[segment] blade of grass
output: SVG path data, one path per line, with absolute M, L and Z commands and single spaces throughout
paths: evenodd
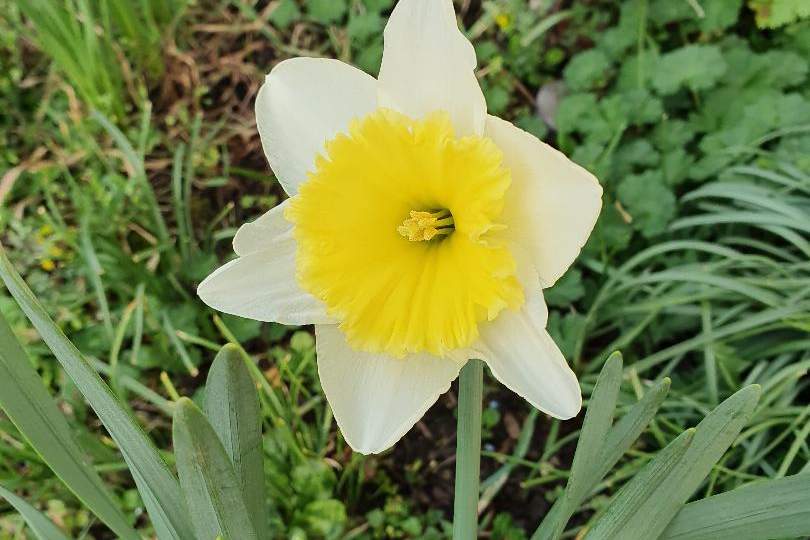
M 81 450 L 73 437 L 70 427 L 46 389 L 5 319 L 0 315 L 0 406 L 6 414 L 48 466 L 83 503 L 121 538 L 135 540 L 139 538 L 96 472 L 85 460 Z
M 530 447 L 531 440 L 534 434 L 536 422 L 539 413 L 540 412 L 532 407 L 525 421 L 512 455 L 500 468 L 481 483 L 481 493 L 478 504 L 478 511 L 479 515 L 483 512 L 506 483 L 516 465 L 516 461 L 524 459 Z
M 12 492 L 0 486 L 0 496 L 8 501 L 21 515 L 38 540 L 69 540 L 67 536 L 52 522 L 38 510 L 16 495 Z
M 173 407 L 172 403 L 156 392 L 128 375 L 124 375 L 118 374 L 118 382 L 122 389 L 128 390 L 154 406 L 158 409 L 165 415 L 170 417 L 173 413 Z M 88 360 L 96 371 L 107 377 L 112 377 L 113 370 L 109 364 L 95 358 L 89 357 Z
M 710 404 L 715 407 L 719 402 L 719 397 L 715 349 L 715 343 L 712 340 L 704 345 L 704 368 L 706 375 L 706 386 Z M 712 330 L 712 317 L 710 303 L 705 301 L 701 303 L 701 314 L 702 330 L 704 334 L 711 334 Z
M 130 359 L 130 363 L 134 365 L 138 365 L 138 360 L 142 343 L 144 323 L 145 286 L 144 283 L 139 283 L 136 289 L 136 296 L 135 300 L 136 304 L 133 334 Z
M 174 347 L 184 366 L 192 377 L 197 377 L 199 374 L 199 370 L 194 364 L 188 351 L 183 343 L 179 338 L 175 329 L 167 312 L 165 310 L 162 314 L 162 320 L 164 332 Z
M 101 277 L 103 270 L 98 260 L 87 226 L 83 224 L 80 229 L 80 250 L 86 266 L 88 277 L 92 285 L 102 317 L 105 332 L 109 341 L 112 342 L 114 338 L 114 330 L 105 288 Z
M 777 477 L 784 477 L 788 472 L 800 449 L 805 443 L 806 440 L 810 434 L 810 422 L 806 422 L 802 429 L 797 433 L 794 440 L 784 458 L 777 472 Z
M 192 188 L 194 180 L 194 157 L 199 147 L 205 147 L 205 144 L 211 141 L 200 141 L 200 133 L 203 117 L 199 112 L 195 117 L 192 124 L 188 150 L 185 162 L 181 198 L 183 209 L 182 213 L 190 251 L 197 250 L 197 242 L 195 238 L 192 213 Z
M 137 422 L 123 406 L 89 363 L 50 318 L 45 310 L 10 263 L 4 249 L 0 245 L 0 276 L 8 289 L 68 375 L 85 398 L 112 437 L 126 461 L 158 534 L 158 538 L 185 540 L 194 538 L 177 480 L 161 457 L 157 449 Z
M 656 352 L 634 363 L 633 367 L 641 374 L 651 368 L 680 354 L 699 348 L 711 341 L 716 341 L 754 329 L 761 329 L 769 324 L 787 319 L 795 315 L 806 313 L 809 306 L 805 304 L 798 304 L 763 310 L 738 321 L 714 328 L 711 334 L 701 333 L 691 338 Z
M 147 177 L 143 162 L 126 136 L 106 117 L 98 111 L 93 111 L 92 118 L 102 126 L 110 135 L 116 143 L 134 172 L 134 181 L 140 185 L 147 197 L 162 249 L 166 249 L 171 243 L 167 226 L 160 209 L 154 190 Z
M 183 167 L 186 147 L 182 144 L 177 146 L 174 154 L 172 170 L 172 193 L 175 219 L 177 226 L 179 245 L 182 259 L 187 260 L 189 255 L 190 245 L 190 234 L 186 217 L 185 208 L 188 202 L 184 197 L 183 176 Z

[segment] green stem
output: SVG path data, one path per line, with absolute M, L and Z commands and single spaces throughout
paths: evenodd
M 470 360 L 461 370 L 459 382 L 458 422 L 457 437 L 455 492 L 453 531 L 453 540 L 473 540 L 477 538 L 480 464 L 483 372 L 483 363 L 479 360 Z

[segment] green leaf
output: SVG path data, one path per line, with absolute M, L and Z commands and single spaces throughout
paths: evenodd
M 363 0 L 363 3 L 369 11 L 380 12 L 390 8 L 395 0 Z
M 787 50 L 771 49 L 761 53 L 754 53 L 750 48 L 747 42 L 739 42 L 724 51 L 724 56 L 729 68 L 720 83 L 739 88 L 783 89 L 800 85 L 808 74 L 808 61 L 797 53 Z
M 678 185 L 687 179 L 694 162 L 693 157 L 682 148 L 679 148 L 663 154 L 660 167 L 666 184 L 672 186 Z
M 584 131 L 589 128 L 591 121 L 595 118 L 599 117 L 599 111 L 596 96 L 589 93 L 582 93 L 568 95 L 561 101 L 557 110 L 555 120 L 558 130 L 562 134 L 571 133 L 577 131 Z
M 293 22 L 299 19 L 301 15 L 300 10 L 295 0 L 281 0 L 276 6 L 270 14 L 268 18 L 272 24 L 281 29 L 285 29 L 290 26 Z
M 761 393 L 760 386 L 752 385 L 740 390 L 709 413 L 697 427 L 691 444 L 683 456 L 651 490 L 641 477 L 644 471 L 622 490 L 614 503 L 588 536 L 589 540 L 603 538 L 620 538 L 628 540 L 644 540 L 658 537 L 692 494 L 697 489 L 749 420 Z M 617 516 L 621 513 L 621 521 Z
M 93 468 L 87 464 L 80 448 L 73 437 L 69 425 L 50 396 L 5 319 L 0 315 L 0 406 L 6 414 L 48 466 L 83 503 L 119 536 L 126 539 L 135 540 L 139 538 Z
M 381 64 L 383 49 L 383 40 L 381 36 L 378 37 L 365 44 L 357 54 L 353 57 L 353 63 L 358 67 L 370 74 L 374 76 L 378 74 Z
M 739 0 L 701 0 L 697 2 L 662 0 L 653 0 L 650 6 L 650 19 L 657 25 L 662 27 L 674 23 L 681 23 L 681 29 L 685 32 L 691 32 L 695 26 L 705 33 L 719 31 L 733 25 L 737 22 L 743 1 Z
M 709 89 L 722 77 L 728 67 L 719 48 L 712 45 L 689 45 L 662 55 L 656 64 L 652 76 L 652 85 L 660 95 L 668 95 L 673 94 L 684 87 L 696 92 Z
M 586 253 L 595 254 L 600 254 L 604 251 L 611 252 L 622 250 L 628 246 L 632 237 L 633 232 L 631 227 L 626 220 L 626 215 L 622 213 L 617 209 L 616 205 L 611 202 L 606 201 L 598 219 L 592 235 L 591 235 L 585 248 Z
M 649 18 L 656 26 L 663 26 L 684 21 L 692 20 L 697 18 L 697 14 L 690 4 L 684 1 L 673 2 L 670 0 L 651 0 L 649 7 Z
M 592 491 L 638 438 L 653 418 L 666 397 L 671 383 L 669 379 L 665 378 L 648 391 L 641 400 L 636 403 L 627 414 L 614 424 L 608 433 L 602 445 L 601 453 L 596 462 L 592 474 L 588 479 L 587 494 Z M 543 530 L 551 526 L 545 522 L 554 523 L 563 519 L 563 498 L 560 498 L 554 505 L 532 538 L 534 540 L 545 538 Z M 563 529 L 557 529 L 558 537 Z M 576 507 L 580 506 L 582 501 L 578 501 Z
M 382 18 L 378 13 L 370 11 L 362 14 L 352 15 L 346 27 L 348 36 L 353 40 L 363 42 L 382 33 L 384 23 Z
M 333 499 L 322 499 L 309 502 L 300 512 L 308 530 L 314 533 L 317 537 L 330 538 L 335 538 L 340 534 L 347 520 L 346 510 L 342 502 Z M 419 532 L 414 530 L 414 537 L 419 537 Z M 418 520 L 416 525 L 419 526 Z
M 199 539 L 215 538 L 220 535 L 227 540 L 255 540 L 257 536 L 252 524 L 242 493 L 242 488 L 226 451 L 213 428 L 196 405 L 189 398 L 182 398 L 176 402 L 173 424 L 173 438 L 180 483 Z
M 601 88 L 607 84 L 611 66 L 611 62 L 605 53 L 598 49 L 589 49 L 573 57 L 565 68 L 563 73 L 564 79 L 569 89 L 573 91 L 583 91 Z
M 641 174 L 626 176 L 618 186 L 617 194 L 624 208 L 632 218 L 631 225 L 646 237 L 652 237 L 663 232 L 676 213 L 676 200 L 672 191 L 664 182 L 661 171 L 650 170 Z
M 532 540 L 543 540 L 559 538 L 571 516 L 593 487 L 593 480 L 599 465 L 599 458 L 605 438 L 611 427 L 622 376 L 622 355 L 618 352 L 613 352 L 606 361 L 598 378 L 589 402 L 576 450 L 568 482 L 564 494 L 534 534 Z
M 20 497 L 18 497 L 12 492 L 0 486 L 0 497 L 4 498 L 12 506 L 18 511 L 34 534 L 38 540 L 69 540 L 67 536 L 43 514 Z
M 562 315 L 559 310 L 555 310 L 550 313 L 547 328 L 552 337 L 566 358 L 573 358 L 576 348 L 576 344 L 579 337 L 585 330 L 586 318 L 581 313 L 569 312 Z
M 194 539 L 177 480 L 161 457 L 157 449 L 125 407 L 119 401 L 89 363 L 50 318 L 45 310 L 13 267 L 6 255 L 4 249 L 0 246 L 0 276 L 8 289 L 68 375 L 90 405 L 117 445 L 128 466 L 155 528 L 159 539 Z
M 326 24 L 338 22 L 346 14 L 348 6 L 346 0 L 306 0 L 306 4 L 308 13 L 311 18 L 319 23 Z
M 676 119 L 665 119 L 657 124 L 653 130 L 652 141 L 659 150 L 664 151 L 682 149 L 694 138 L 695 134 L 693 127 L 688 123 L 682 120 Z
M 702 3 L 704 15 L 698 22 L 699 29 L 704 32 L 711 32 L 723 30 L 737 23 L 742 5 L 742 0 L 707 0 Z
M 803 18 L 810 17 L 810 4 L 805 0 L 749 0 L 749 6 L 756 12 L 756 24 L 761 28 L 777 28 L 796 21 Z
M 626 485 L 622 488 L 606 511 L 584 538 L 588 540 L 607 540 L 620 538 L 624 540 L 644 540 L 658 537 L 655 535 L 645 536 L 639 529 L 638 518 L 653 519 L 644 515 L 638 510 L 661 488 L 666 486 L 673 472 L 690 447 L 694 439 L 695 429 L 693 428 L 684 432 L 668 445 Z
M 616 132 L 621 127 L 631 125 L 641 125 L 660 122 L 665 117 L 662 101 L 645 90 L 633 89 L 615 93 L 602 99 L 600 106 L 603 115 Z
M 548 128 L 542 119 L 542 118 L 530 112 L 528 113 L 520 114 L 515 121 L 516 126 L 533 135 L 539 139 L 543 140 L 548 133 Z
M 268 536 L 265 502 L 265 494 L 262 439 L 261 428 L 262 424 L 260 406 L 256 387 L 253 382 L 238 347 L 230 344 L 222 348 L 215 359 L 209 372 L 205 389 L 205 412 L 208 419 L 223 445 L 233 466 L 249 514 L 253 520 L 253 525 L 260 539 Z
M 726 115 L 728 120 L 725 128 L 706 135 L 700 142 L 700 148 L 706 155 L 690 170 L 690 177 L 703 179 L 716 174 L 725 166 L 734 160 L 734 151 L 739 152 L 739 148 L 749 146 L 772 130 L 780 130 L 790 126 L 797 126 L 810 122 L 810 102 L 798 93 L 783 94 L 777 91 L 769 91 L 762 93 L 758 93 L 754 99 L 743 106 L 730 109 Z M 732 99 L 734 95 L 724 95 L 719 98 Z
M 508 107 L 513 94 L 511 88 L 505 86 L 502 82 L 493 84 L 489 78 L 482 81 L 482 89 L 484 93 L 488 109 L 493 114 L 501 114 L 505 112 Z
M 581 272 L 577 269 L 572 269 L 564 274 L 553 287 L 544 291 L 545 300 L 549 306 L 561 307 L 570 305 L 584 296 L 585 292 Z
M 567 496 L 574 501 L 581 501 L 588 493 L 598 460 L 605 438 L 611 427 L 622 377 L 622 358 L 621 353 L 615 352 L 610 355 L 602 369 L 589 401 L 566 489 Z
M 639 170 L 647 168 L 652 168 L 657 166 L 661 158 L 659 153 L 647 139 L 636 139 L 620 146 L 615 152 L 614 163 L 613 178 L 623 178 Z
M 760 540 L 768 538 L 793 538 L 810 536 L 810 474 L 806 473 L 790 477 L 764 481 L 688 504 L 682 508 L 663 533 L 659 540 L 702 540 L 708 538 L 715 540 Z
M 646 14 L 642 14 L 641 4 L 637 2 L 624 2 L 620 4 L 620 16 L 617 26 L 598 33 L 595 37 L 598 47 L 604 51 L 615 60 L 623 60 L 626 50 L 637 43 L 637 34 L 642 18 L 646 18 Z
M 615 465 L 651 422 L 668 393 L 671 383 L 668 377 L 659 382 L 643 396 L 626 415 L 613 425 L 604 442 L 602 454 L 599 460 L 599 467 L 591 480 L 592 485 L 588 491 L 592 490 Z

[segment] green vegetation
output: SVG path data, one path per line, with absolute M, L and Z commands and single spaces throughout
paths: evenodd
M 226 343 L 230 362 L 243 362 L 258 387 L 268 527 L 279 538 L 450 538 L 456 395 L 452 390 L 392 452 L 372 458 L 353 454 L 341 439 L 319 386 L 310 329 L 258 323 L 214 313 L 196 298 L 194 286 L 227 256 L 236 227 L 276 204 L 283 195 L 264 160 L 253 121 L 252 101 L 264 74 L 282 58 L 306 54 L 341 58 L 376 75 L 390 0 L 156 1 L 0 0 L 0 221 L 5 251 L 50 316 L 89 362 L 50 354 L 59 333 L 35 332 L 9 295 L 0 296 L 2 343 L 23 342 L 31 370 L 28 378 L 10 385 L 5 370 L 13 345 L 0 350 L 0 400 L 19 405 L 0 416 L 0 491 L 0 538 L 19 539 L 30 533 L 19 514 L 40 516 L 14 494 L 46 513 L 70 538 L 112 538 L 108 525 L 124 538 L 132 528 L 151 536 L 161 525 L 133 479 L 133 453 L 150 457 L 162 501 L 180 505 L 194 471 L 167 450 L 200 443 L 194 434 L 210 425 L 222 440 L 225 423 L 205 410 L 205 380 L 212 392 L 212 360 Z M 612 350 L 625 352 L 615 400 L 618 418 L 629 416 L 648 400 L 659 400 L 641 435 L 617 456 L 575 456 L 576 439 L 602 439 L 578 421 L 560 422 L 537 413 L 485 376 L 480 524 L 491 539 L 520 540 L 564 529 L 566 537 L 609 538 L 620 530 L 655 537 L 632 515 L 639 503 L 623 488 L 650 473 L 673 479 L 672 502 L 695 498 L 662 534 L 664 538 L 736 538 L 770 529 L 743 522 L 724 534 L 703 531 L 706 515 L 745 505 L 768 482 L 797 482 L 796 475 L 810 472 L 810 413 L 807 372 L 810 362 L 810 12 L 797 0 L 642 0 L 571 2 L 497 0 L 457 3 L 461 22 L 474 43 L 490 112 L 514 121 L 595 172 L 605 188 L 604 208 L 595 232 L 576 266 L 549 292 L 550 329 L 580 376 L 586 401 L 596 400 L 595 383 Z M 689 483 L 678 464 L 703 440 L 687 431 L 728 399 L 751 402 L 748 420 Z M 23 408 L 14 391 L 55 397 L 41 419 L 64 434 L 57 450 L 14 427 Z M 82 454 L 94 464 L 81 493 L 59 480 L 79 473 Z M 87 396 L 88 390 L 123 405 L 111 413 Z M 608 463 L 581 483 L 576 468 Z M 227 445 L 196 449 L 233 460 Z M 159 465 L 161 456 L 181 475 L 179 485 Z M 216 379 L 221 395 L 245 381 Z M 172 429 L 172 415 L 182 416 L 187 430 Z M 762 389 L 757 404 L 749 395 L 754 384 Z M 134 417 L 147 436 L 123 422 Z M 800 498 L 781 501 L 805 509 Z

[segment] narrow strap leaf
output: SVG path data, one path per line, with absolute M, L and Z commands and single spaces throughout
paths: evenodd
M 556 503 L 533 535 L 531 540 L 554 540 L 559 538 L 572 514 L 593 487 L 601 478 L 595 479 L 605 438 L 611 427 L 622 376 L 622 356 L 618 351 L 609 356 L 601 371 L 589 401 L 566 489 L 563 495 Z
M 225 345 L 217 355 L 209 372 L 205 389 L 205 413 L 210 423 L 223 445 L 232 463 L 245 504 L 259 538 L 267 538 L 268 534 L 265 507 L 265 493 L 260 405 L 256 388 L 238 348 L 233 345 Z
M 0 314 L 0 406 L 6 414 L 48 466 L 80 500 L 114 532 L 120 537 L 129 540 L 138 540 L 139 536 L 131 526 L 96 472 L 85 460 L 81 450 L 73 437 L 70 427 L 46 389 L 5 319 Z
M 618 536 L 597 536 L 588 535 L 587 539 L 598 538 L 620 538 L 628 540 L 645 540 L 659 537 L 670 521 L 699 486 L 748 422 L 759 398 L 761 391 L 757 384 L 742 389 L 723 402 L 706 416 L 696 429 L 694 438 L 687 451 L 669 473 L 664 481 L 659 483 L 654 492 L 637 499 L 639 503 L 622 528 L 611 531 Z M 599 521 L 593 531 L 601 530 Z M 640 485 L 637 489 L 647 489 Z
M 121 404 L 104 381 L 53 321 L 9 261 L 4 250 L 0 246 L 0 276 L 8 289 L 63 368 L 87 401 L 114 440 L 127 464 L 152 521 L 158 536 L 162 540 L 189 540 L 194 538 L 177 480 L 159 454 L 157 449 L 125 407 Z
M 660 381 L 637 402 L 629 412 L 618 421 L 610 430 L 603 445 L 598 471 L 591 480 L 592 485 L 587 491 L 592 490 L 616 464 L 643 432 L 655 416 L 668 393 L 671 383 L 668 377 Z
M 607 435 L 612 425 L 619 389 L 622 378 L 622 355 L 615 351 L 607 360 L 598 378 L 589 403 L 572 465 L 570 478 L 566 490 L 567 495 L 573 499 L 580 499 L 585 496 L 593 485 L 592 480 L 599 464 L 599 459 Z
M 38 540 L 69 540 L 57 526 L 38 510 L 16 495 L 12 492 L 0 486 L 0 496 L 8 501 L 21 515 Z
M 810 537 L 810 474 L 801 474 L 790 477 L 764 481 L 685 505 L 678 513 L 662 534 L 660 540 L 701 540 L 709 538 L 713 540 L 759 540 L 775 538 L 789 538 Z
M 695 429 L 693 428 L 684 432 L 669 444 L 624 487 L 620 491 L 608 509 L 586 536 L 586 540 L 602 540 L 619 539 L 636 540 L 655 538 L 655 536 L 641 536 L 634 518 L 641 517 L 638 511 L 651 496 L 660 488 L 665 485 L 673 471 L 686 453 L 693 441 Z
M 628 413 L 613 425 L 607 435 L 594 475 L 588 479 L 589 485 L 585 492 L 589 493 L 596 487 L 630 447 L 636 441 L 655 415 L 666 397 L 671 384 L 670 379 L 666 378 L 660 381 L 633 406 Z M 563 514 L 564 497 L 560 497 L 554 504 L 533 536 L 531 540 L 537 540 L 550 537 L 542 535 L 550 534 L 553 529 L 559 531 L 558 536 L 563 531 L 570 514 Z M 576 509 L 581 505 L 582 499 L 569 504 Z
M 173 436 L 180 483 L 199 539 L 213 539 L 220 535 L 227 540 L 256 540 L 257 536 L 250 519 L 241 491 L 241 486 L 227 453 L 214 430 L 198 407 L 189 398 L 181 398 L 176 404 L 173 425 Z

